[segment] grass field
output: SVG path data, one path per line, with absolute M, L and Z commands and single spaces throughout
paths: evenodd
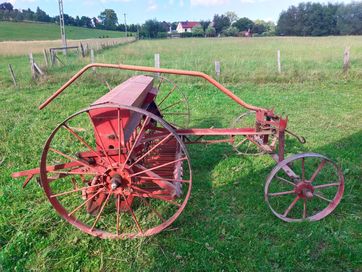
M 33 22 L 10 22 L 0 21 L 0 41 L 18 41 L 41 40 L 58 40 L 60 36 L 60 32 L 58 24 L 37 23 Z M 123 32 L 112 31 L 104 30 L 92 29 L 70 26 L 66 26 L 65 28 L 67 39 L 80 39 L 103 38 L 118 38 L 124 36 Z
M 214 60 L 220 60 L 222 72 L 220 81 L 247 102 L 264 107 L 274 107 L 276 112 L 288 114 L 289 128 L 307 139 L 307 143 L 302 145 L 292 138 L 287 138 L 287 155 L 303 152 L 316 152 L 328 156 L 342 167 L 346 182 L 345 194 L 341 203 L 331 215 L 320 221 L 311 223 L 285 223 L 275 217 L 265 204 L 263 194 L 265 179 L 275 164 L 269 156 L 249 157 L 237 156 L 229 145 L 224 144 L 208 146 L 189 146 L 193 172 L 193 190 L 189 204 L 170 229 L 150 238 L 123 241 L 101 240 L 84 234 L 60 218 L 55 212 L 37 183 L 32 181 L 24 191 L 21 187 L 22 181 L 10 178 L 12 172 L 38 166 L 43 144 L 54 127 L 66 117 L 91 103 L 107 91 L 105 80 L 113 87 L 133 73 L 97 70 L 95 75 L 90 72 L 43 111 L 38 111 L 36 107 L 90 59 L 80 60 L 75 56 L 62 57 L 67 65 L 48 69 L 48 76 L 38 82 L 31 82 L 27 57 L 1 57 L 0 98 L 0 154 L 4 160 L 0 167 L 0 271 L 48 270 L 61 271 L 116 271 L 310 271 L 362 271 L 362 130 L 362 37 L 328 37 L 323 38 L 188 39 L 142 41 L 101 51 L 95 56 L 98 62 L 122 63 L 153 66 L 154 53 L 161 53 L 161 67 L 198 70 L 214 75 Z M 186 93 L 191 104 L 191 127 L 228 127 L 232 120 L 244 110 L 214 88 L 199 80 L 181 77 L 172 77 Z M 344 47 L 351 46 L 351 69 L 348 74 L 341 73 Z M 13 89 L 6 63 L 12 63 L 18 79 L 19 89 Z M 276 53 L 280 48 L 282 57 L 282 74 L 277 74 Z M 42 66 L 42 56 L 36 55 L 35 60 Z

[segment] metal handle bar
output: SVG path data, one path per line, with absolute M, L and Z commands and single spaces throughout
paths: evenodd
M 217 88 L 236 102 L 245 108 L 250 110 L 257 111 L 269 111 L 266 109 L 262 108 L 251 105 L 245 102 L 238 97 L 231 91 L 222 85 L 210 76 L 204 73 L 196 71 L 192 71 L 172 69 L 157 68 L 142 66 L 138 66 L 118 64 L 91 63 L 85 66 L 72 77 L 52 95 L 44 102 L 39 106 L 40 111 L 44 108 L 54 99 L 60 94 L 76 80 L 87 70 L 94 67 L 109 68 L 125 70 L 138 71 L 157 73 L 171 74 L 189 76 L 199 77 L 205 79 Z

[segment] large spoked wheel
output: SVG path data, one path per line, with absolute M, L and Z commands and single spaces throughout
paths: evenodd
M 42 185 L 49 200 L 58 213 L 67 221 L 84 232 L 102 238 L 125 239 L 152 235 L 160 232 L 174 222 L 184 209 L 191 193 L 192 177 L 189 156 L 184 144 L 172 128 L 159 117 L 147 111 L 138 108 L 126 106 L 103 105 L 90 107 L 71 116 L 64 121 L 52 132 L 46 143 L 41 157 L 40 172 Z
M 288 222 L 293 222 L 306 220 L 315 221 L 322 219 L 331 213 L 337 206 L 340 202 L 344 191 L 344 177 L 339 167 L 329 159 L 324 156 L 313 153 L 306 153 L 292 156 L 277 164 L 268 177 L 265 186 L 265 200 L 274 214 L 279 218 Z

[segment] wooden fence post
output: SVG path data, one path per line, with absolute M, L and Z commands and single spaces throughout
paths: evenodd
M 344 73 L 348 72 L 348 71 L 350 67 L 350 47 L 346 47 L 344 52 L 343 65 L 343 71 Z
M 48 56 L 46 50 L 47 49 L 43 49 L 44 60 L 45 62 L 46 67 L 48 67 Z
M 83 59 L 85 57 L 84 48 L 82 43 L 79 43 L 80 51 L 82 55 Z
M 281 73 L 281 64 L 280 55 L 280 51 L 278 48 L 277 55 L 277 61 L 278 69 L 278 73 Z
M 91 62 L 92 63 L 96 62 L 95 61 L 94 56 L 94 52 L 93 47 L 90 52 Z M 96 68 L 94 67 L 92 68 L 93 72 L 96 72 Z
M 33 54 L 31 53 L 29 53 L 29 58 L 31 71 L 32 77 L 34 80 L 36 76 L 35 72 L 34 63 Z
M 215 72 L 217 77 L 219 78 L 221 73 L 221 68 L 220 61 L 215 61 Z
M 157 52 L 154 56 L 154 62 L 155 68 L 160 68 L 160 54 L 158 53 Z M 156 73 L 157 76 L 160 76 L 160 73 Z
M 8 64 L 8 67 L 12 78 L 15 89 L 17 87 L 16 78 L 11 64 Z

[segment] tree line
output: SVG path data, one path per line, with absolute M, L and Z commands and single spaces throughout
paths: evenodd
M 362 35 L 362 2 L 353 2 L 348 4 L 338 3 L 334 4 L 330 3 L 326 4 L 307 2 L 294 6 L 290 6 L 286 11 L 282 11 L 276 25 L 272 22 L 268 22 L 261 20 L 252 20 L 246 17 L 239 18 L 235 12 L 230 11 L 223 14 L 215 14 L 212 20 L 203 20 L 189 32 L 181 33 L 181 37 L 203 37 L 226 36 L 244 36 L 246 32 L 256 35 L 269 36 L 274 35 L 297 36 L 352 35 Z M 135 24 L 125 25 L 118 22 L 117 15 L 113 9 L 105 9 L 96 17 L 79 16 L 73 17 L 64 13 L 64 21 L 65 25 L 119 31 L 125 31 L 127 26 L 127 32 L 139 32 L 140 38 L 163 38 L 169 35 L 170 30 L 174 32 L 177 28 L 178 22 L 173 22 L 159 21 L 156 19 L 147 20 L 143 25 Z M 0 20 L 15 21 L 36 21 L 50 23 L 59 23 L 59 16 L 52 17 L 38 7 L 35 12 L 29 9 L 21 10 L 15 9 L 11 3 L 5 2 L 0 5 Z
M 348 4 L 338 3 L 334 4 L 330 3 L 326 4 L 308 2 L 306 3 L 301 3 L 297 6 L 291 6 L 285 11 L 281 13 L 277 24 L 276 33 L 278 35 L 295 36 L 315 36 L 338 35 L 362 35 L 362 2 L 353 2 Z
M 80 16 L 73 17 L 67 14 L 64 14 L 64 24 L 70 26 L 75 26 L 89 28 L 93 28 L 109 30 L 120 31 L 125 31 L 125 24 L 119 24 L 118 21 L 117 14 L 111 9 L 106 9 L 100 13 L 98 17 L 91 18 L 86 16 Z M 44 11 L 38 7 L 35 12 L 30 9 L 26 9 L 22 10 L 14 8 L 12 4 L 8 2 L 0 3 L 0 21 L 32 21 L 48 23 L 59 23 L 59 16 L 51 17 Z M 137 32 L 140 25 L 130 24 L 127 27 L 127 31 L 132 32 Z
M 249 32 L 255 35 L 266 35 L 270 36 L 275 34 L 275 24 L 272 22 L 268 22 L 261 20 L 252 21 L 251 19 L 245 17 L 239 18 L 235 12 L 229 11 L 224 14 L 215 14 L 212 20 L 201 20 L 197 26 L 193 27 L 191 32 L 180 33 L 181 37 L 204 37 L 227 36 L 239 36 L 244 35 L 245 32 Z M 167 36 L 168 31 L 175 32 L 178 24 L 178 22 L 169 23 L 165 21 L 161 22 L 156 19 L 148 20 L 140 27 L 140 38 L 161 38 Z

